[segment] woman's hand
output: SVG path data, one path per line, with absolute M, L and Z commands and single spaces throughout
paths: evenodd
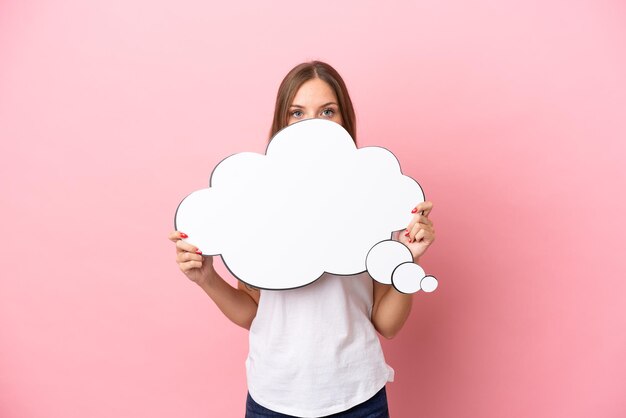
M 412 211 L 415 215 L 413 219 L 407 227 L 407 229 L 399 234 L 399 241 L 407 246 L 412 252 L 415 263 L 420 258 L 435 239 L 434 225 L 428 216 L 432 210 L 433 204 L 428 200 L 417 205 Z M 424 214 L 420 213 L 421 210 Z
M 181 270 L 187 277 L 198 285 L 202 285 L 208 283 L 211 279 L 215 271 L 213 267 L 213 256 L 203 256 L 201 252 L 198 248 L 183 241 L 182 238 L 187 238 L 187 235 L 178 231 L 174 231 L 170 233 L 169 239 L 176 243 L 176 260 Z

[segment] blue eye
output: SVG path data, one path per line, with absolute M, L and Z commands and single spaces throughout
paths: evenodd
M 335 113 L 333 109 L 328 108 L 323 110 L 322 114 L 327 117 L 332 117 L 334 114 Z M 328 112 L 330 113 L 327 113 Z
M 302 116 L 302 112 L 300 110 L 296 110 L 292 112 L 291 111 L 291 115 L 294 117 L 298 118 Z

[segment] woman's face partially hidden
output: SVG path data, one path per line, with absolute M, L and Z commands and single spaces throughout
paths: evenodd
M 338 123 L 343 126 L 343 122 L 340 113 L 336 95 L 330 86 L 324 81 L 318 78 L 314 78 L 304 83 L 297 92 L 291 105 L 288 111 L 288 119 L 287 124 L 290 125 L 295 122 L 312 118 L 324 118 Z

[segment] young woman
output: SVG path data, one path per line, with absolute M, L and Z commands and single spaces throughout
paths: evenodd
M 248 390 L 245 417 L 380 417 L 389 417 L 385 385 L 394 379 L 394 370 L 386 363 L 376 331 L 386 338 L 393 338 L 403 326 L 410 312 L 413 295 L 397 292 L 393 286 L 376 282 L 366 272 L 349 277 L 325 274 L 312 284 L 296 289 L 276 291 L 254 289 L 240 282 L 235 290 L 214 270 L 211 256 L 203 256 L 200 249 L 184 242 L 185 232 L 173 231 L 168 238 L 176 243 L 176 261 L 186 276 L 200 286 L 232 322 L 249 330 L 249 353 L 246 362 Z M 309 118 L 325 118 L 342 125 L 356 142 L 355 113 L 344 82 L 336 70 L 326 63 L 314 61 L 297 65 L 286 76 L 279 87 L 270 137 L 289 124 Z M 432 209 L 432 201 L 419 203 L 412 211 L 415 215 L 404 232 L 393 236 L 410 248 L 416 263 L 435 239 L 433 224 L 428 216 Z

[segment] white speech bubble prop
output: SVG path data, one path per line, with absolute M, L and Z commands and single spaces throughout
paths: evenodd
M 366 259 L 366 267 L 370 276 L 379 282 L 385 284 L 392 284 L 392 274 L 395 268 L 399 265 L 406 262 L 412 262 L 413 258 L 409 248 L 397 241 L 391 240 L 385 240 L 375 245 L 368 253 Z
M 404 293 L 415 293 L 421 289 L 421 281 L 425 276 L 425 272 L 419 265 L 412 262 L 407 262 L 399 265 L 394 269 L 392 276 L 392 283 L 397 290 Z
M 279 131 L 270 141 L 265 155 L 245 152 L 227 157 L 216 166 L 210 178 L 210 187 L 193 192 L 181 201 L 175 214 L 175 228 L 188 234 L 187 242 L 196 246 L 206 255 L 220 255 L 229 271 L 241 281 L 258 288 L 277 290 L 300 287 L 315 281 L 325 272 L 340 275 L 355 275 L 368 269 L 373 278 L 382 283 L 393 284 L 392 272 L 401 263 L 412 261 L 410 250 L 401 243 L 393 241 L 404 249 L 400 258 L 374 245 L 389 239 L 392 232 L 404 229 L 413 217 L 411 210 L 424 199 L 423 191 L 415 180 L 402 174 L 398 161 L 390 151 L 381 147 L 357 148 L 348 132 L 340 124 L 322 119 L 307 119 L 293 124 Z M 396 279 L 404 291 L 414 289 L 404 274 Z M 366 268 L 366 256 L 370 265 Z
M 418 264 L 414 263 L 412 255 L 408 247 L 400 242 L 392 240 L 385 240 L 373 246 L 366 256 L 366 267 L 370 276 L 379 282 L 385 284 L 392 284 L 399 292 L 411 294 L 423 289 L 426 292 L 431 292 L 435 290 L 438 283 L 435 277 L 426 275 L 424 271 Z
M 423 291 L 429 293 L 434 291 L 438 287 L 438 283 L 437 279 L 433 276 L 432 275 L 428 275 L 424 277 L 423 277 L 420 282 L 420 286 Z

